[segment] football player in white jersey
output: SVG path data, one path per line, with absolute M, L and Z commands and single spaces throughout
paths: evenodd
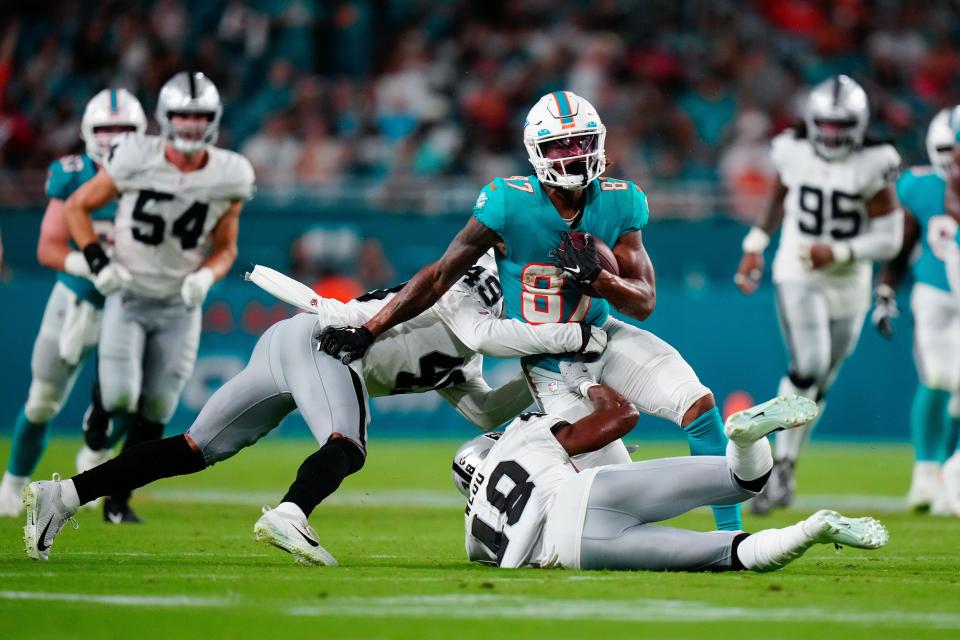
M 29 556 L 46 560 L 53 538 L 79 505 L 102 495 L 135 488 L 164 477 L 196 472 L 231 456 L 273 430 L 291 411 L 298 408 L 321 447 L 299 467 L 297 478 L 277 508 L 266 511 L 254 527 L 257 539 L 290 552 L 300 563 L 332 565 L 336 560 L 324 549 L 306 519 L 316 506 L 365 463 L 369 397 L 435 390 L 466 418 L 485 431 L 497 427 L 530 406 L 532 399 L 523 374 L 497 389 L 491 389 L 482 377 L 482 353 L 504 358 L 536 353 L 579 353 L 596 358 L 606 345 L 604 330 L 581 323 L 534 325 L 499 319 L 502 295 L 493 258 L 486 255 L 429 311 L 387 332 L 361 359 L 346 367 L 316 349 L 315 336 L 324 326 L 366 321 L 384 306 L 395 292 L 379 290 L 345 304 L 311 295 L 304 306 L 317 314 L 302 314 L 273 325 L 259 341 L 246 368 L 214 393 L 186 434 L 146 443 L 122 452 L 117 458 L 67 481 L 32 483 L 25 492 L 28 517 L 25 533 Z
M 181 393 L 193 369 L 199 344 L 202 304 L 212 283 L 226 275 L 236 258 L 239 217 L 244 201 L 253 196 L 254 176 L 250 163 L 241 155 L 214 146 L 223 109 L 216 86 L 201 73 L 180 72 L 161 88 L 156 111 L 161 136 L 126 136 L 113 146 L 102 169 L 66 201 L 64 213 L 74 240 L 82 249 L 98 291 L 107 297 L 100 335 L 98 368 L 103 405 L 128 433 L 125 447 L 162 436 L 163 427 L 175 411 Z M 89 213 L 113 200 L 118 200 L 112 258 L 96 239 Z M 127 505 L 129 496 L 121 495 L 105 502 L 105 519 L 114 522 L 138 521 Z
M 901 160 L 892 145 L 871 143 L 864 138 L 870 112 L 865 91 L 849 77 L 840 74 L 814 87 L 807 101 L 804 126 L 778 135 L 772 143 L 772 155 L 780 177 L 763 223 L 752 228 L 742 243 L 744 253 L 734 280 L 746 295 L 754 292 L 763 274 L 763 253 L 774 231 L 782 224 L 780 242 L 772 265 L 778 314 L 789 353 L 789 373 L 780 381 L 779 394 L 798 394 L 816 401 L 821 406 L 842 362 L 854 351 L 870 301 L 872 261 L 894 258 L 903 242 L 903 215 L 893 186 Z M 816 422 L 776 436 L 776 466 L 764 492 L 750 504 L 758 515 L 791 503 L 794 489 L 794 468 L 800 450 Z
M 877 548 L 885 544 L 889 535 L 880 523 L 870 518 L 849 519 L 833 511 L 822 510 L 795 525 L 751 534 L 731 531 L 697 532 L 655 524 L 703 505 L 737 503 L 756 494 L 769 477 L 773 464 L 767 433 L 793 428 L 816 417 L 816 403 L 800 396 L 781 397 L 731 416 L 724 427 L 729 440 L 725 455 L 661 459 L 580 470 L 570 457 L 598 449 L 627 434 L 638 421 L 639 411 L 613 388 L 596 384 L 589 376 L 570 372 L 580 363 L 563 363 L 564 379 L 587 396 L 594 406 L 594 412 L 572 423 L 551 415 L 537 413 L 520 415 L 501 434 L 486 434 L 463 444 L 453 460 L 453 480 L 468 501 L 465 513 L 465 543 L 468 559 L 505 568 L 524 567 L 680 571 L 778 570 L 816 544 L 833 542 L 861 548 Z
M 122 135 L 131 132 L 143 133 L 148 123 L 138 99 L 125 89 L 108 88 L 99 92 L 86 104 L 81 122 L 80 133 L 86 153 L 61 157 L 49 165 L 45 189 L 49 199 L 42 221 L 37 249 L 38 262 L 57 271 L 57 281 L 49 296 L 31 357 L 31 382 L 27 398 L 14 426 L 9 461 L 0 486 L 0 516 L 18 516 L 22 507 L 21 491 L 27 484 L 46 447 L 48 425 L 59 413 L 70 394 L 84 361 L 95 349 L 104 299 L 89 280 L 91 274 L 82 254 L 71 243 L 64 217 L 64 203 L 82 184 L 94 176 L 105 161 L 111 145 Z M 106 433 L 109 420 L 97 401 L 99 395 L 95 388 L 93 401 L 84 422 L 105 438 L 98 448 L 109 452 Z M 97 235 L 111 242 L 115 206 L 111 203 L 93 212 Z M 86 462 L 81 454 L 77 465 L 95 466 L 104 460 L 101 456 Z M 120 430 L 113 430 L 114 439 L 121 435 Z

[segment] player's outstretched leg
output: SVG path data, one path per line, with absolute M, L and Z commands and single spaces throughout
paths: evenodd
M 24 528 L 24 543 L 27 554 L 34 560 L 47 560 L 55 537 L 66 523 L 71 522 L 76 529 L 76 522 L 71 518 L 79 506 L 76 490 L 70 482 L 61 482 L 58 474 L 54 474 L 51 481 L 33 482 L 24 489 L 23 496 L 24 506 L 27 512 L 27 522 Z
M 724 429 L 725 434 L 733 443 L 746 444 L 755 442 L 769 434 L 805 425 L 815 419 L 819 412 L 817 405 L 814 401 L 798 395 L 778 396 L 778 397 L 745 410 L 733 414 L 727 419 Z
M 767 572 L 780 569 L 798 558 L 814 545 L 831 543 L 866 549 L 876 549 L 884 546 L 889 538 L 889 533 L 879 521 L 869 517 L 849 518 L 830 510 L 821 510 L 797 524 L 780 529 L 767 529 L 748 536 L 741 541 L 736 550 L 737 558 L 745 569 L 758 572 Z
M 727 445 L 723 430 L 723 422 L 712 395 L 707 394 L 696 401 L 685 414 L 681 426 L 687 438 L 690 452 L 694 456 L 723 456 Z M 727 505 L 711 505 L 718 530 L 736 531 L 743 529 L 739 503 Z

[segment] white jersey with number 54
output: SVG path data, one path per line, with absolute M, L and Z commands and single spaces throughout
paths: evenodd
M 774 283 L 811 281 L 848 293 L 846 300 L 850 305 L 866 308 L 869 303 L 871 264 L 868 260 L 857 260 L 850 264 L 838 265 L 823 270 L 807 271 L 800 258 L 802 247 L 817 243 L 826 243 L 848 240 L 865 231 L 870 224 L 865 205 L 881 190 L 895 181 L 901 157 L 891 145 L 883 144 L 865 146 L 838 160 L 829 161 L 819 156 L 808 139 L 789 129 L 775 138 L 772 143 L 772 157 L 783 185 L 787 188 L 780 242 L 773 264 L 773 279 Z M 835 302 L 842 305 L 845 301 L 842 296 Z
M 233 201 L 251 199 L 254 188 L 254 173 L 250 164 L 241 154 L 209 145 L 207 163 L 198 171 L 182 172 L 166 160 L 164 153 L 165 142 L 161 137 L 130 134 L 122 138 L 112 151 L 104 167 L 120 194 L 115 221 L 114 258 L 130 272 L 132 279 L 128 289 L 140 295 L 160 299 L 178 296 L 184 276 L 200 267 L 209 250 L 212 230 Z
M 552 428 L 563 422 L 561 417 L 529 412 L 517 418 L 510 424 L 472 476 L 465 515 L 467 556 L 472 561 L 494 564 L 506 568 L 547 565 L 552 552 L 544 548 L 543 535 L 547 515 L 562 485 L 578 473 L 567 452 L 553 434 Z

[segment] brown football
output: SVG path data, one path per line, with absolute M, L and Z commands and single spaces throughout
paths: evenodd
M 606 271 L 614 275 L 619 275 L 619 267 L 615 256 L 609 246 L 596 236 L 592 236 L 596 246 L 598 261 L 601 268 Z M 585 295 L 592 297 L 601 297 L 599 293 L 590 285 L 586 285 L 580 284 L 573 280 L 570 280 L 571 284 Z M 584 247 L 586 243 L 586 233 L 580 232 L 572 232 L 570 235 L 573 246 L 578 249 Z

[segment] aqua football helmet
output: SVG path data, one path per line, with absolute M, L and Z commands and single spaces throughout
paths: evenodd
M 137 98 L 125 89 L 108 88 L 99 92 L 87 103 L 81 121 L 81 137 L 84 142 L 87 155 L 99 165 L 104 164 L 117 137 L 129 132 L 144 133 L 147 126 L 145 114 Z
M 161 89 L 155 114 L 163 136 L 176 149 L 184 153 L 195 153 L 216 142 L 223 108 L 219 93 L 214 83 L 201 72 L 179 72 L 166 82 Z M 206 124 L 173 125 L 172 119 L 175 115 L 199 114 L 206 118 Z
M 469 440 L 460 446 L 455 455 L 452 466 L 452 477 L 457 488 L 464 496 L 468 496 L 473 474 L 487 456 L 502 433 L 498 432 L 489 432 Z
M 944 178 L 948 177 L 950 168 L 953 163 L 953 148 L 955 143 L 957 127 L 960 122 L 960 106 L 940 110 L 932 120 L 929 126 L 926 138 L 926 148 L 931 164 L 939 175 Z
M 558 91 L 543 96 L 530 111 L 525 121 L 523 137 L 529 160 L 542 184 L 574 191 L 582 190 L 603 173 L 606 167 L 605 151 L 604 147 L 606 130 L 595 108 L 586 100 L 569 91 Z
M 827 160 L 835 160 L 846 156 L 855 149 L 862 146 L 869 119 L 869 105 L 866 93 L 860 85 L 848 76 L 839 74 L 819 84 L 811 91 L 808 98 L 804 117 L 809 138 L 818 154 Z

